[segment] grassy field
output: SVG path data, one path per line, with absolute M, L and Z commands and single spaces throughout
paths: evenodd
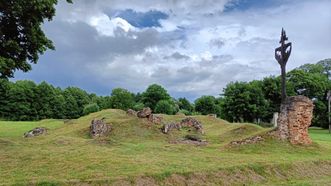
M 162 134 L 158 125 L 154 125 L 144 120 L 127 116 L 124 111 L 116 110 L 106 110 L 64 123 L 59 120 L 45 120 L 38 122 L 0 122 L 0 185 L 82 185 L 105 185 L 110 184 L 121 185 L 241 185 L 331 185 L 331 136 L 326 130 L 316 129 L 309 130 L 314 143 L 310 146 L 293 146 L 285 142 L 281 142 L 269 139 L 261 143 L 232 148 L 226 147 L 230 141 L 245 138 L 269 130 L 252 124 L 232 124 L 223 120 L 202 116 L 195 117 L 203 123 L 205 134 L 201 137 L 208 141 L 208 145 L 200 146 L 189 144 L 177 144 L 171 143 L 184 137 L 189 131 L 175 131 L 168 135 Z M 88 130 L 90 122 L 93 118 L 103 118 L 113 125 L 114 129 L 108 138 L 94 139 L 89 137 Z M 37 126 L 43 126 L 49 129 L 48 135 L 26 139 L 22 137 L 23 133 Z M 179 121 L 186 116 L 164 116 L 166 121 Z

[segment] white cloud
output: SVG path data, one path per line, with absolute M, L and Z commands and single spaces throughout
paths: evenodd
M 60 73 L 67 73 L 68 81 L 81 82 L 81 88 L 90 86 L 85 79 L 79 79 L 80 74 L 86 74 L 93 87 L 98 87 L 109 92 L 111 88 L 119 86 L 134 91 L 143 91 L 150 83 L 159 83 L 165 86 L 174 95 L 186 95 L 192 98 L 207 94 L 218 95 L 227 84 L 232 81 L 245 81 L 262 78 L 266 76 L 279 74 L 279 68 L 277 63 L 274 59 L 273 52 L 278 43 L 281 27 L 285 27 L 289 38 L 293 43 L 293 51 L 288 64 L 289 70 L 305 63 L 311 63 L 330 56 L 331 46 L 331 2 L 326 0 L 314 1 L 283 1 L 282 6 L 251 9 L 241 11 L 223 12 L 226 3 L 233 2 L 229 0 L 134 0 L 121 1 L 117 0 L 92 1 L 88 0 L 80 0 L 71 5 L 60 3 L 57 9 L 57 16 L 54 21 L 45 26 L 46 32 L 55 43 L 58 51 L 52 53 L 51 60 L 59 64 L 56 69 Z M 167 13 L 169 17 L 160 21 L 161 27 L 153 28 L 138 28 L 133 26 L 124 19 L 116 17 L 116 12 L 128 9 L 141 12 L 156 10 Z M 44 76 L 37 75 L 38 69 L 54 71 L 41 66 L 44 62 L 42 60 L 30 74 L 43 80 L 49 80 L 46 72 Z M 67 70 L 68 63 L 74 67 Z M 91 91 L 98 92 L 97 88 Z
M 125 20 L 121 18 L 118 17 L 114 18 L 109 18 L 107 15 L 103 14 L 102 14 L 98 16 L 93 16 L 88 20 L 88 24 L 96 28 L 100 35 L 106 36 L 110 36 L 114 37 L 115 36 L 114 34 L 117 29 L 120 29 L 126 32 L 138 30 L 130 24 Z

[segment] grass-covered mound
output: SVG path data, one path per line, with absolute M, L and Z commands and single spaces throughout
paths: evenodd
M 174 140 L 181 139 L 191 133 L 187 130 L 173 131 L 169 134 L 162 134 L 160 125 L 151 124 L 147 120 L 125 115 L 125 111 L 117 110 L 104 110 L 78 119 L 69 121 L 51 120 L 45 120 L 38 122 L 0 122 L 0 184 L 20 184 L 49 183 L 70 185 L 75 184 L 79 185 L 83 183 L 95 185 L 102 184 L 143 184 L 147 185 L 158 184 L 181 185 L 185 183 L 192 185 L 217 184 L 232 184 L 251 183 L 264 185 L 277 183 L 320 184 L 329 183 L 331 174 L 331 136 L 323 130 L 315 129 L 310 132 L 315 143 L 311 146 L 293 146 L 287 143 L 269 139 L 261 143 L 229 148 L 225 147 L 231 140 L 239 140 L 268 130 L 252 124 L 231 124 L 226 121 L 205 116 L 195 116 L 203 125 L 205 133 L 200 137 L 209 143 L 202 146 L 189 144 L 169 143 Z M 93 140 L 89 135 L 89 129 L 90 121 L 95 118 L 100 119 L 105 117 L 105 122 L 110 123 L 113 129 L 109 136 Z M 23 133 L 35 127 L 45 127 L 49 129 L 47 135 L 27 139 L 22 137 Z M 173 116 L 163 115 L 164 121 L 181 121 L 185 116 L 177 115 Z

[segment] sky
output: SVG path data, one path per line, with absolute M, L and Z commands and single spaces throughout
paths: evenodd
M 76 0 L 73 4 L 69 4 L 64 1 L 58 2 L 56 15 L 51 22 L 45 22 L 43 29 L 49 39 L 53 40 L 56 50 L 46 52 L 29 73 L 16 72 L 14 80 L 28 79 L 38 82 L 45 81 L 59 87 L 77 86 L 91 93 L 95 93 L 99 95 L 110 95 L 112 88 L 121 87 L 133 92 L 142 92 L 151 84 L 156 83 L 164 86 L 174 98 L 185 97 L 193 100 L 203 95 L 219 95 L 228 83 L 236 81 L 249 81 L 280 74 L 280 68 L 274 57 L 274 50 L 279 44 L 281 28 L 285 29 L 289 39 L 293 44 L 293 50 L 286 68 L 290 70 L 306 63 L 315 63 L 321 59 L 331 58 L 331 0 L 171 0 Z

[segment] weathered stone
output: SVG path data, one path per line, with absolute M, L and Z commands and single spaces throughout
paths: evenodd
M 137 112 L 131 109 L 128 109 L 127 112 L 128 115 L 133 116 L 137 116 Z
M 312 101 L 308 98 L 304 96 L 292 96 L 294 97 L 289 97 L 285 99 L 284 103 L 282 103 L 281 107 L 281 111 L 277 120 L 278 126 L 278 137 L 283 140 L 289 140 L 293 144 L 311 144 L 312 142 L 308 134 L 308 128 L 311 124 L 311 122 L 313 115 L 313 110 L 314 106 Z
M 258 143 L 265 140 L 264 139 L 262 136 L 256 135 L 258 136 L 254 136 L 247 138 L 246 138 L 242 140 L 232 141 L 228 144 L 231 146 L 243 145 L 250 144 L 254 144 Z
M 163 125 L 162 130 L 163 133 L 167 134 L 173 129 L 175 129 L 180 130 L 181 128 L 181 127 L 180 123 L 176 123 L 172 122 L 173 123 L 168 123 Z
M 35 128 L 25 133 L 24 132 L 24 137 L 28 138 L 29 137 L 33 137 L 41 135 L 47 134 L 47 129 L 43 127 L 39 127 Z
M 208 117 L 213 118 L 217 118 L 217 115 L 215 114 L 208 114 Z
M 192 127 L 196 129 L 198 131 L 202 133 L 203 133 L 203 129 L 202 125 L 199 121 L 194 118 L 190 117 L 183 119 L 180 124 L 183 127 Z
M 109 134 L 112 128 L 112 127 L 110 124 L 106 124 L 103 120 L 99 120 L 95 119 L 91 121 L 90 131 L 90 135 L 93 137 L 100 137 L 105 136 Z
M 141 118 L 147 118 L 152 114 L 152 110 L 148 107 L 144 108 L 142 109 L 144 110 L 139 111 L 137 114 L 138 117 Z
M 152 114 L 148 116 L 148 121 L 149 121 L 155 124 L 161 124 L 163 120 L 163 117 L 153 114 Z
M 191 135 L 189 134 L 184 137 L 186 140 L 197 141 L 201 142 L 202 140 L 200 136 L 196 135 Z

